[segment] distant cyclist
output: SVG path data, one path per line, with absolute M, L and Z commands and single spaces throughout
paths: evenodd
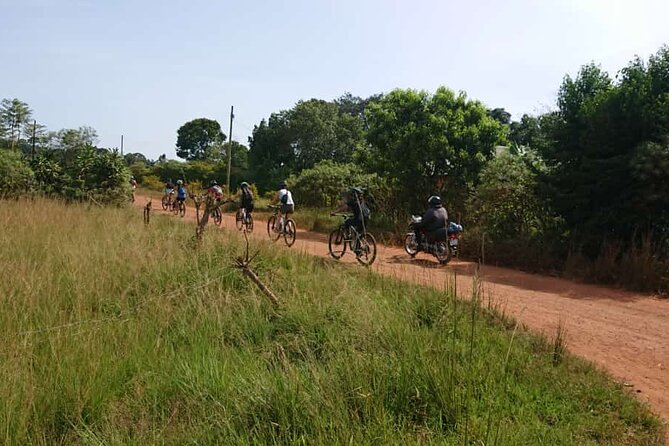
M 178 180 L 177 183 L 177 194 L 176 201 L 180 203 L 184 203 L 187 197 L 187 191 L 182 180 Z
M 221 187 L 220 187 L 215 179 L 210 182 L 210 186 L 208 189 L 208 195 L 214 200 L 214 204 L 216 204 L 216 205 L 220 203 L 223 197 L 223 191 Z
M 279 222 L 279 227 L 274 229 L 279 231 L 283 231 L 283 224 L 284 220 L 288 218 L 290 214 L 294 213 L 294 201 L 292 195 L 292 193 L 288 190 L 286 181 L 279 182 L 276 198 L 272 201 L 275 203 L 280 203 Z
M 247 214 L 251 214 L 254 209 L 254 197 L 252 192 L 247 182 L 242 182 L 240 186 L 241 186 L 240 197 L 240 208 L 244 208 Z
M 165 185 L 164 194 L 164 198 L 168 198 L 170 196 L 174 193 L 174 186 L 170 178 L 168 180 Z

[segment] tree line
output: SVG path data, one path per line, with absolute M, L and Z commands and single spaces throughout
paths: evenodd
M 400 228 L 410 213 L 421 212 L 429 195 L 441 194 L 451 214 L 467 227 L 467 245 L 490 261 L 527 267 L 565 271 L 617 283 L 625 276 L 633 276 L 633 287 L 666 287 L 669 234 L 669 48 L 665 46 L 647 60 L 636 58 L 612 77 L 595 64 L 584 65 L 575 76 L 566 75 L 559 88 L 554 110 L 538 115 L 526 114 L 514 121 L 504 108 L 490 108 L 460 92 L 441 87 L 434 92 L 400 89 L 364 98 L 347 93 L 334 100 L 312 99 L 298 101 L 291 109 L 277 111 L 255 125 L 247 146 L 232 142 L 232 183 L 253 182 L 261 192 L 272 191 L 280 180 L 288 179 L 300 205 L 331 206 L 341 189 L 354 184 L 366 187 L 383 216 L 385 227 Z M 122 159 L 139 181 L 157 187 L 169 178 L 203 183 L 226 178 L 228 141 L 217 121 L 198 117 L 177 130 L 176 152 L 185 162 L 160 157 L 152 161 L 138 153 L 128 154 Z M 3 100 L 0 121 L 0 142 L 8 149 L 29 154 L 34 139 L 41 162 L 75 159 L 82 147 L 94 147 L 96 133 L 88 127 L 50 132 L 30 121 L 30 109 L 18 100 Z M 33 166 L 36 177 L 44 179 L 51 168 Z

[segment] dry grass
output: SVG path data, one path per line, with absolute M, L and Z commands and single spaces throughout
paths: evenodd
M 278 310 L 230 263 L 242 250 L 237 236 L 211 230 L 199 246 L 192 241 L 193 227 L 177 219 L 155 216 L 147 228 L 138 210 L 89 208 L 39 200 L 32 202 L 2 202 L 0 246 L 0 304 L 0 428 L 0 444 L 426 444 L 597 444 L 661 444 L 660 423 L 645 407 L 588 364 L 565 354 L 554 366 L 552 343 L 512 327 L 490 310 L 453 299 L 453 293 L 442 293 L 379 277 L 368 271 L 277 249 L 275 245 L 259 243 L 260 253 L 253 267 L 281 299 Z

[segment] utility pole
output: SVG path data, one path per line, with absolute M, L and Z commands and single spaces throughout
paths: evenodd
M 227 161 L 227 190 L 229 195 L 231 193 L 230 184 L 231 169 L 232 153 L 232 130 L 234 115 L 234 106 L 231 106 L 230 120 L 229 143 Z
M 124 146 L 123 148 L 124 144 L 124 137 L 125 136 L 121 135 L 121 145 L 120 143 L 121 156 L 123 156 Z
M 35 154 L 36 134 L 36 120 L 34 120 L 32 136 L 32 145 L 31 158 L 34 162 Z

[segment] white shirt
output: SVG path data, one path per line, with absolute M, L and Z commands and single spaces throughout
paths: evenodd
M 280 204 L 283 201 L 281 201 L 284 195 L 287 195 L 287 202 L 284 204 L 293 205 L 294 205 L 294 203 L 291 192 L 285 188 L 278 191 L 278 196 Z

